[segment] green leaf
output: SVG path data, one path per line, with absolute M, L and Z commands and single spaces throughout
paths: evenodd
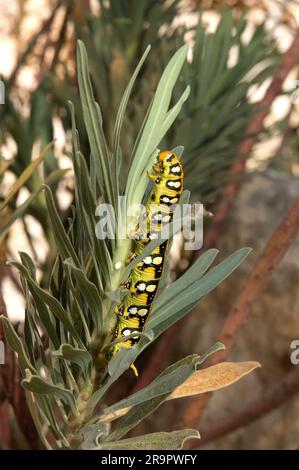
M 31 288 L 31 293 L 35 303 L 41 322 L 45 329 L 46 334 L 47 334 L 54 345 L 57 349 L 59 346 L 59 340 L 55 329 L 52 315 L 50 314 L 47 306 L 35 292 Z M 35 279 L 35 268 L 34 264 L 32 260 L 28 254 L 23 252 L 19 252 L 22 263 L 27 269 L 30 274 L 31 278 Z M 28 300 L 28 295 L 27 291 L 28 289 L 26 286 L 26 291 L 24 291 L 25 296 Z M 26 318 L 27 321 L 27 315 Z M 31 320 L 34 321 L 34 319 Z
M 45 191 L 47 206 L 55 240 L 61 257 L 64 261 L 67 258 L 71 258 L 76 266 L 80 267 L 80 263 L 77 255 L 74 249 L 68 236 L 65 231 L 63 224 L 56 209 L 52 193 L 48 186 L 44 185 L 43 187 Z
M 80 368 L 84 370 L 86 376 L 88 376 L 88 368 L 92 361 L 92 357 L 87 350 L 72 347 L 70 344 L 62 344 L 58 350 L 53 352 L 53 355 L 57 357 L 77 364 Z
M 210 249 L 203 254 L 180 278 L 167 287 L 157 299 L 155 303 L 155 307 L 158 312 L 163 306 L 173 299 L 178 297 L 177 296 L 192 284 L 200 279 L 205 273 L 214 261 L 216 257 L 219 252 L 217 249 Z
M 101 271 L 101 272 L 105 285 L 108 281 L 112 266 L 111 257 L 105 240 L 101 240 L 97 238 L 95 229 L 96 225 L 96 220 L 95 216 L 96 212 L 96 196 L 92 193 L 91 188 L 92 185 L 89 177 L 85 160 L 83 156 L 80 152 L 77 152 L 74 159 L 77 161 L 79 176 L 77 183 L 78 189 L 77 203 L 78 207 L 78 211 L 80 214 L 81 222 L 85 228 L 85 235 L 87 240 L 89 241 L 90 251 L 94 264 L 95 269 Z M 99 286 L 102 289 L 101 275 L 99 274 L 98 278 Z
M 118 183 L 118 169 L 120 164 L 119 159 L 120 154 L 119 150 L 120 144 L 120 139 L 125 113 L 131 93 L 137 77 L 149 53 L 151 46 L 148 46 L 145 51 L 136 68 L 128 84 L 119 107 L 116 119 L 114 133 L 113 157 L 114 165 L 114 173 L 115 179 Z
M 42 442 L 47 450 L 52 450 L 53 448 L 47 439 L 46 434 L 45 424 L 45 420 L 42 419 L 41 415 L 40 410 L 36 405 L 36 401 L 33 393 L 25 390 L 26 401 L 32 418 L 36 427 L 39 436 Z
M 83 437 L 83 442 L 81 436 L 78 439 L 82 441 L 79 448 L 83 450 L 95 450 L 96 446 L 98 445 L 98 441 L 104 436 L 106 437 L 108 435 L 110 427 L 106 423 L 102 423 L 96 426 L 92 425 L 90 426 L 85 426 L 84 429 L 79 431 L 78 434 L 82 433 L 81 434 Z
M 61 386 L 51 384 L 47 382 L 47 381 L 36 375 L 29 375 L 27 379 L 26 377 L 22 382 L 23 387 L 31 392 L 35 394 L 50 395 L 54 395 L 60 399 L 70 407 L 74 415 L 77 416 L 78 412 L 75 399 L 73 395 L 70 391 L 66 389 Z
M 47 304 L 50 309 L 52 313 L 64 326 L 73 338 L 80 346 L 84 348 L 84 345 L 81 339 L 68 317 L 66 312 L 61 305 L 57 299 L 47 292 L 40 287 L 31 277 L 27 269 L 21 263 L 15 262 L 11 262 L 10 264 L 16 267 L 26 279 L 28 283 L 29 289 L 33 291 L 41 300 Z
M 149 158 L 158 146 L 160 142 L 180 111 L 182 105 L 189 95 L 189 88 L 187 87 L 176 104 L 168 111 L 174 87 L 186 57 L 187 51 L 187 46 L 182 46 L 174 55 L 169 62 L 163 73 L 157 88 L 154 99 L 151 105 L 148 115 L 140 133 L 137 138 L 136 145 L 133 151 L 133 156 L 132 163 L 128 177 L 126 191 L 129 205 L 135 202 L 140 203 L 146 188 L 147 182 L 147 176 L 146 171 L 152 166 L 152 160 Z
M 172 149 L 171 148 L 171 152 L 176 154 L 178 158 L 182 158 L 181 157 L 184 151 L 184 146 L 181 145 L 176 147 Z
M 225 349 L 223 343 L 215 343 L 206 353 L 201 356 L 193 355 L 183 359 L 183 365 L 180 361 L 172 365 L 163 372 L 154 380 L 148 386 L 111 406 L 105 409 L 103 415 L 111 414 L 122 408 L 126 408 L 138 405 L 148 400 L 165 394 L 165 393 L 169 394 L 187 379 L 190 375 L 190 369 L 191 373 L 195 372 L 196 368 L 206 360 L 209 356 L 222 349 Z M 182 379 L 186 373 L 186 379 Z
M 77 268 L 73 263 L 71 259 L 67 259 L 63 263 L 70 267 L 73 274 L 77 282 L 79 288 L 89 307 L 93 319 L 93 323 L 95 327 L 96 333 L 101 332 L 103 328 L 103 321 L 102 300 L 97 288 L 91 281 L 89 281 L 85 273 L 82 269 Z
M 109 162 L 108 151 L 102 127 L 101 117 L 99 108 L 95 100 L 91 84 L 88 68 L 88 62 L 87 53 L 83 42 L 79 40 L 78 43 L 77 56 L 78 76 L 79 88 L 82 105 L 84 119 L 91 149 L 91 158 L 93 158 L 97 174 L 99 185 L 104 196 L 106 202 L 113 205 L 115 208 L 115 196 L 113 192 L 113 185 L 109 168 Z
M 25 375 L 25 370 L 29 368 L 32 372 L 36 372 L 34 368 L 31 363 L 23 343 L 19 337 L 16 333 L 13 327 L 10 322 L 5 316 L 1 315 L 0 318 L 1 319 L 5 336 L 12 350 L 18 354 L 19 364 L 23 375 Z
M 104 444 L 100 444 L 93 449 L 108 450 L 178 450 L 182 449 L 186 441 L 190 439 L 201 439 L 198 430 L 186 429 L 185 430 L 166 432 L 161 432 L 153 433 L 122 440 L 117 442 L 107 442 Z
M 90 414 L 92 412 L 98 403 L 108 390 L 113 383 L 121 376 L 124 371 L 128 369 L 137 356 L 137 349 L 134 347 L 126 349 L 127 350 L 123 349 L 121 354 L 116 354 L 109 362 L 109 374 L 106 380 L 97 391 L 95 391 L 88 401 L 87 408 Z
M 200 300 L 210 292 L 233 272 L 238 267 L 251 251 L 251 248 L 242 248 L 231 255 L 212 269 L 197 282 L 196 280 L 181 292 L 179 297 L 172 298 L 170 301 L 159 309 L 159 298 L 153 308 L 153 311 L 146 326 L 146 330 L 148 328 L 154 331 L 155 338 L 190 311 Z M 178 279 L 174 284 L 177 282 L 178 290 L 180 291 L 179 287 L 180 279 Z
M 205 355 L 201 356 L 192 355 L 185 358 L 170 366 L 164 371 L 147 387 L 125 400 L 115 405 L 117 406 L 121 403 L 121 407 L 129 405 L 136 403 L 120 421 L 115 429 L 106 439 L 112 441 L 120 439 L 122 437 L 146 417 L 156 410 L 166 399 L 168 395 L 186 380 L 209 355 L 225 347 L 220 343 L 216 343 Z

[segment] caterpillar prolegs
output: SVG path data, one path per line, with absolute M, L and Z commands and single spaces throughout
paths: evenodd
M 122 348 L 127 348 L 139 343 L 140 334 L 126 339 L 126 337 L 135 333 L 141 333 L 149 316 L 154 299 L 160 282 L 164 267 L 168 241 L 163 242 L 133 268 L 125 286 L 129 289 L 127 294 L 120 305 L 115 308 L 115 312 L 118 316 L 118 322 L 115 333 L 115 339 L 124 339 L 116 344 L 108 355 L 113 356 Z M 183 170 L 180 162 L 175 152 L 165 151 L 159 154 L 148 176 L 154 183 L 146 204 L 146 211 L 144 215 L 144 223 L 136 229 L 134 236 L 134 251 L 130 257 L 132 259 L 143 251 L 147 244 L 158 235 L 164 225 L 171 222 L 175 206 L 179 201 L 183 188 Z M 143 229 L 150 226 L 150 231 Z M 137 373 L 136 368 L 132 365 L 133 370 Z

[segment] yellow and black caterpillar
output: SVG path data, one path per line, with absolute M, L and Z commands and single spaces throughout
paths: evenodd
M 120 348 L 128 348 L 139 342 L 140 334 L 126 339 L 126 336 L 142 332 L 150 313 L 151 307 L 157 291 L 163 270 L 168 241 L 166 240 L 141 261 L 134 266 L 125 285 L 128 290 L 127 294 L 120 305 L 114 309 L 119 318 L 115 333 L 115 339 L 123 338 L 123 341 L 116 343 L 109 355 L 114 356 Z M 143 224 L 139 225 L 134 233 L 134 251 L 130 257 L 132 259 L 143 251 L 146 246 L 152 239 L 157 238 L 159 232 L 164 225 L 171 222 L 176 204 L 178 203 L 183 189 L 183 171 L 180 161 L 175 153 L 168 151 L 160 152 L 156 161 L 148 175 L 154 184 L 147 201 Z

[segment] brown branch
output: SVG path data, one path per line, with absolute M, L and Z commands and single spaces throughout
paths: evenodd
M 273 272 L 298 234 L 299 230 L 299 197 L 287 213 L 284 219 L 276 229 L 267 243 L 260 257 L 248 278 L 242 291 L 235 302 L 224 323 L 218 338 L 227 348 L 216 353 L 206 361 L 205 367 L 226 360 L 232 349 L 235 343 L 237 336 L 250 314 L 253 303 L 257 300 L 268 283 Z M 183 427 L 197 426 L 201 415 L 207 404 L 211 394 L 206 394 L 191 400 L 185 409 L 184 415 L 179 424 Z
M 299 366 L 297 366 L 282 379 L 259 397 L 251 401 L 239 409 L 232 415 L 217 419 L 201 429 L 201 436 L 200 446 L 198 444 L 197 440 L 190 448 L 196 448 L 215 440 L 255 421 L 277 408 L 299 391 Z

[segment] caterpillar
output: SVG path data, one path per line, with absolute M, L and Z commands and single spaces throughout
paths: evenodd
M 129 290 L 121 304 L 116 307 L 114 311 L 118 318 L 118 322 L 115 332 L 114 339 L 124 339 L 115 344 L 109 355 L 110 357 L 116 354 L 120 348 L 126 348 L 131 347 L 139 342 L 141 333 L 144 329 L 146 322 L 149 317 L 151 309 L 163 272 L 168 241 L 164 241 L 147 256 L 135 265 L 131 272 L 129 277 L 124 286 Z M 177 155 L 170 151 L 164 151 L 159 154 L 148 176 L 153 182 L 153 187 L 149 195 L 145 208 L 143 219 L 145 223 L 139 224 L 134 233 L 134 251 L 129 257 L 130 261 L 142 252 L 150 241 L 157 237 L 163 226 L 171 222 L 174 210 L 183 190 L 183 169 Z M 138 375 L 135 367 L 132 363 L 133 372 Z M 126 339 L 126 337 L 135 333 L 139 334 Z M 146 230 L 150 226 L 150 231 Z

